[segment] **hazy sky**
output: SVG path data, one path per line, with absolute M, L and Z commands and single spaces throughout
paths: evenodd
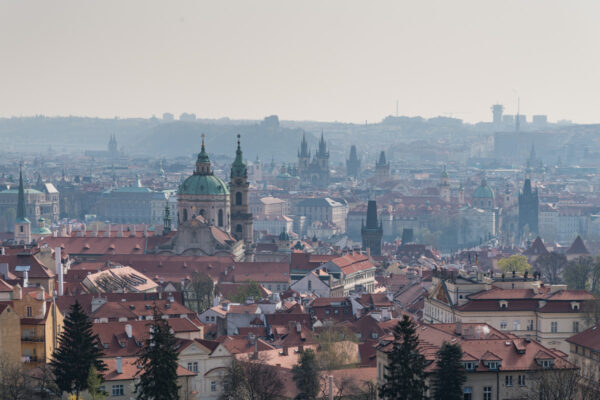
M 552 121 L 565 118 L 580 122 L 600 122 L 600 1 L 544 0 L 498 1 L 409 1 L 311 1 L 259 0 L 169 1 L 0 0 L 0 116 L 29 115 L 149 116 L 153 114 L 193 112 L 200 117 L 260 118 L 275 113 L 283 119 L 310 119 L 327 121 L 374 122 L 395 112 L 397 100 L 400 115 L 455 116 L 469 121 L 490 120 L 490 105 L 498 101 L 505 105 L 507 113 L 515 113 L 517 95 L 521 98 L 521 112 L 527 115 L 545 113 Z

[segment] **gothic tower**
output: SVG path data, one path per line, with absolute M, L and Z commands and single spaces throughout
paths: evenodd
M 328 152 L 323 132 L 322 132 L 317 151 L 315 156 L 316 162 L 318 169 L 318 179 L 320 187 L 325 187 L 329 185 L 330 172 L 329 167 L 329 152 Z
M 308 174 L 309 167 L 311 154 L 308 148 L 308 144 L 305 137 L 304 133 L 303 136 L 300 148 L 298 152 L 298 173 L 301 178 L 306 178 Z
M 386 160 L 385 151 L 381 151 L 379 159 L 376 163 L 376 180 L 378 184 L 385 182 L 389 179 L 390 171 L 390 164 Z
M 538 189 L 532 190 L 531 180 L 527 178 L 524 182 L 523 188 L 518 198 L 519 218 L 519 222 L 518 226 L 519 230 L 519 235 L 523 235 L 525 226 L 528 226 L 528 231 L 535 236 L 538 232 L 539 206 Z
M 247 257 L 252 253 L 253 233 L 253 217 L 250 212 L 249 201 L 249 185 L 247 167 L 243 160 L 243 158 L 240 141 L 240 136 L 238 134 L 236 156 L 231 168 L 230 193 L 232 235 L 238 240 L 243 240 L 245 245 Z
M 20 168 L 17 209 L 16 215 L 14 239 L 19 244 L 31 244 L 31 225 L 30 221 L 26 217 L 26 207 L 24 189 L 22 173 L 22 168 Z
M 382 225 L 378 222 L 376 201 L 372 200 L 368 200 L 367 219 L 366 225 L 363 224 L 361 231 L 362 241 L 362 246 L 363 250 L 369 249 L 372 256 L 380 256 L 382 243 L 383 231 Z
M 360 171 L 360 166 L 361 162 L 357 155 L 357 150 L 355 145 L 352 145 L 350 151 L 349 159 L 346 160 L 347 176 L 356 179 L 358 178 Z

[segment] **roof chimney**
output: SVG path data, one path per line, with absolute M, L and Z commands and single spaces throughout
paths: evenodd
M 132 224 L 131 235 L 129 236 L 134 237 L 136 236 L 136 224 L 134 224 L 136 223 Z
M 116 370 L 117 374 L 121 374 L 123 373 L 122 364 L 122 357 L 117 357 L 115 358 L 116 366 Z
M 112 227 L 110 223 L 107 223 L 105 227 L 105 232 L 104 236 L 107 237 L 111 237 L 111 231 Z
M 9 267 L 8 263 L 0 263 L 0 277 L 5 280 L 9 279 L 8 278 Z
M 120 237 L 123 237 L 123 224 L 120 224 L 119 227 L 118 235 L 116 236 Z
M 29 287 L 28 286 L 28 271 L 23 271 L 23 288 Z
M 130 324 L 126 324 L 125 327 L 125 332 L 128 338 L 132 338 L 132 325 Z

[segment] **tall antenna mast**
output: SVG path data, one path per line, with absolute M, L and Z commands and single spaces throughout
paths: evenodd
M 520 128 L 520 97 L 518 97 L 518 104 L 516 118 L 515 124 L 516 132 L 519 132 Z

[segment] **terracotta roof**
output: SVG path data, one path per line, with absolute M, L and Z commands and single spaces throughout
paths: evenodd
M 0 279 L 0 292 L 12 292 L 14 288 L 14 287 L 2 279 Z
M 146 247 L 148 238 L 143 237 L 131 237 L 124 235 L 124 237 L 47 237 L 42 239 L 39 244 L 40 246 L 45 244 L 52 248 L 61 247 L 67 253 L 71 255 L 87 255 L 124 254 L 144 254 Z
M 250 353 L 254 352 L 255 346 L 249 338 L 240 336 L 232 336 L 228 335 L 217 338 L 217 341 L 224 345 L 231 354 Z M 256 338 L 258 351 L 271 350 L 275 348 L 269 344 L 261 339 Z
M 55 274 L 49 269 L 39 262 L 35 256 L 30 254 L 13 254 L 9 255 L 0 255 L 0 263 L 7 263 L 9 266 L 9 272 L 15 275 L 18 279 L 23 280 L 23 272 L 15 270 L 17 266 L 29 266 L 28 277 L 30 279 L 45 279 L 54 278 Z
M 289 283 L 289 263 L 271 262 L 239 262 L 235 264 L 235 268 L 233 274 L 233 281 L 238 283 L 247 281 L 264 282 L 285 283 Z
M 565 340 L 566 341 L 577 345 L 592 349 L 596 351 L 600 351 L 600 324 L 597 324 Z
M 330 261 L 331 262 L 340 268 L 345 275 L 349 275 L 353 273 L 373 268 L 376 268 L 371 262 L 368 256 L 360 253 L 349 253 L 343 256 L 335 258 Z
M 106 365 L 107 369 L 104 371 L 103 376 L 104 381 L 112 381 L 133 380 L 140 370 L 137 365 L 137 357 L 122 357 L 122 372 L 117 374 L 116 362 L 116 358 L 108 358 L 102 359 Z M 195 376 L 196 374 L 178 365 L 177 374 L 179 377 L 190 376 Z

